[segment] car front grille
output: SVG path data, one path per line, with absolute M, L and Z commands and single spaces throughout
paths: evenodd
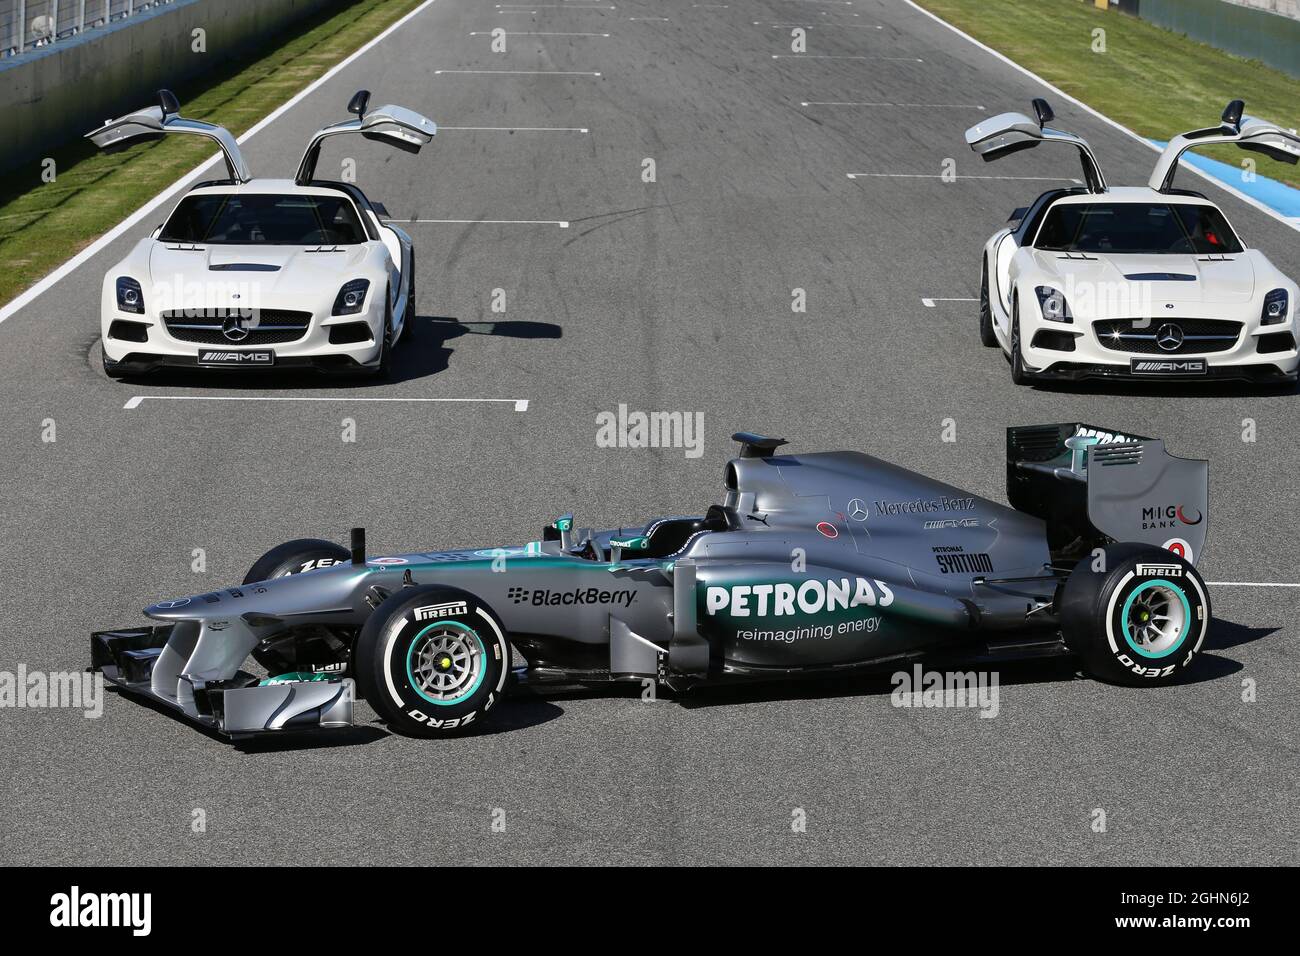
M 1226 351 L 1236 344 L 1241 334 L 1242 323 L 1223 320 L 1166 318 L 1159 317 L 1147 320 L 1135 319 L 1106 320 L 1093 322 L 1093 329 L 1100 346 L 1115 351 L 1153 355 L 1199 354 Z
M 192 313 L 180 312 L 163 312 L 162 318 L 169 335 L 178 340 L 205 345 L 263 346 L 297 341 L 305 336 L 311 321 L 311 312 L 272 309 L 254 310 L 250 314 L 236 309 L 210 309 Z

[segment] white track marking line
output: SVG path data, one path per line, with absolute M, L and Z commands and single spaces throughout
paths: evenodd
M 968 175 L 955 175 L 953 179 L 982 180 L 1015 180 L 1028 181 L 1071 182 L 1077 184 L 1081 184 L 1080 180 L 1067 177 L 1036 177 L 1014 176 Z M 943 174 L 889 173 L 868 172 L 866 173 L 848 173 L 846 178 L 853 179 L 868 177 L 877 178 L 907 178 L 930 179 L 944 179 Z
M 774 22 L 754 21 L 753 25 L 760 26 L 764 25 L 775 28 L 786 28 L 819 29 L 810 24 L 804 23 L 786 23 Z M 836 29 L 864 29 L 883 30 L 883 25 L 857 25 L 837 24 Z
M 976 39 L 933 13 L 921 7 L 912 0 L 904 0 L 910 7 L 953 32 L 1005 64 L 1037 82 L 1047 89 L 1115 129 L 1119 130 L 1141 143 L 1147 148 L 1158 153 L 1163 150 L 1132 130 L 1086 104 L 1050 83 L 1038 75 Z M 1248 204 L 1300 232 L 1300 223 L 1290 219 L 1263 203 L 1184 161 L 1180 161 L 1179 168 L 1195 174 L 1204 180 L 1223 189 Z
M 801 101 L 800 106 L 884 107 L 909 108 L 909 109 L 922 108 L 969 109 L 984 111 L 986 107 L 976 104 L 949 104 L 915 103 L 874 102 L 856 101 Z
M 608 33 L 558 32 L 537 32 L 509 31 L 502 34 L 506 36 L 531 36 L 554 37 L 602 37 L 607 38 L 612 35 Z M 473 31 L 467 34 L 471 37 L 482 36 L 491 36 L 494 31 Z
M 398 220 L 394 219 L 386 221 L 402 224 L 513 224 L 536 225 L 555 225 L 561 228 L 569 228 L 569 221 L 551 220 L 485 219 L 430 219 L 421 218 L 417 219 Z
M 223 402 L 286 402 L 309 403 L 342 402 L 371 402 L 394 403 L 412 402 L 421 403 L 463 403 L 512 404 L 515 411 L 522 412 L 528 409 L 529 399 L 470 398 L 394 397 L 347 397 L 238 396 L 176 395 L 137 395 L 129 399 L 123 407 L 124 411 L 138 408 L 143 401 L 200 401 Z
M 937 302 L 973 302 L 978 300 L 971 298 L 947 297 L 949 298 L 938 297 L 934 298 L 922 298 L 921 301 L 924 306 L 928 308 L 935 308 Z
M 1206 582 L 1207 586 L 1222 587 L 1241 587 L 1264 588 L 1300 588 L 1300 583 L 1258 582 L 1215 581 L 1213 582 Z
M 177 180 L 84 249 L 0 309 L 0 323 L 2 323 L 70 274 L 91 258 L 152 213 L 170 197 L 182 189 L 220 158 L 220 153 L 214 153 L 211 157 Z M 316 79 L 237 138 L 239 145 L 244 143 L 322 86 L 337 74 L 433 4 L 438 0 L 427 0 L 401 18 Z
M 601 72 L 576 71 L 515 70 L 487 70 L 457 69 L 445 70 L 435 70 L 435 74 L 486 74 L 509 75 L 553 75 L 557 76 L 572 75 L 600 77 Z
M 772 59 L 798 59 L 802 60 L 813 59 L 840 59 L 886 61 L 897 61 L 923 63 L 923 59 L 915 57 L 900 57 L 853 55 L 827 55 L 805 54 L 772 54 Z
M 663 17 L 629 17 L 628 21 L 646 21 L 669 22 L 669 18 Z
M 439 132 L 452 131 L 510 131 L 553 132 L 569 132 L 588 133 L 590 128 L 562 128 L 540 127 L 513 127 L 509 126 L 501 127 L 441 126 L 438 127 Z
M 563 4 L 496 4 L 495 8 L 503 10 L 532 12 L 536 9 L 598 10 L 616 10 L 615 6 Z

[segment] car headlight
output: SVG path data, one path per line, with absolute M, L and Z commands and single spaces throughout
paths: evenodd
M 340 315 L 355 314 L 361 312 L 367 295 L 370 283 L 368 279 L 357 279 L 348 282 L 342 286 L 336 298 L 332 311 L 332 315 Z
M 1282 323 L 1286 320 L 1289 304 L 1289 296 L 1287 291 L 1283 289 L 1276 289 L 1269 292 L 1265 297 L 1262 311 L 1261 324 L 1265 325 Z
M 116 297 L 118 310 L 138 314 L 144 314 L 144 306 L 142 290 L 138 281 L 129 277 L 119 277 L 116 281 Z
M 1059 290 L 1039 285 L 1035 290 L 1039 301 L 1042 314 L 1044 318 L 1051 321 L 1068 323 L 1072 322 L 1072 317 L 1063 293 Z

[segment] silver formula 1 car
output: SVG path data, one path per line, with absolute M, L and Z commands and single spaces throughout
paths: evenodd
M 1208 464 L 1167 455 L 1162 442 L 1071 423 L 1009 428 L 1007 444 L 1008 507 L 856 451 L 780 455 L 781 440 L 739 433 L 740 453 L 725 466 L 725 497 L 700 516 L 660 518 L 630 529 L 580 530 L 564 515 L 524 547 L 367 556 L 362 532 L 354 530 L 351 549 L 324 540 L 296 540 L 259 558 L 241 586 L 157 603 L 144 610 L 155 626 L 93 633 L 91 666 L 124 691 L 150 699 L 230 736 L 348 726 L 359 694 L 394 731 L 427 737 L 473 726 L 500 701 L 509 676 L 529 682 L 656 681 L 680 691 L 698 684 L 836 674 L 858 669 L 898 667 L 930 651 L 954 652 L 982 662 L 1073 653 L 1089 673 L 1107 681 L 1155 685 L 1175 679 L 1200 650 L 1212 616 L 1207 588 L 1193 565 L 1207 537 Z M 267 676 L 243 669 L 250 656 Z M 512 670 L 512 646 L 524 663 Z

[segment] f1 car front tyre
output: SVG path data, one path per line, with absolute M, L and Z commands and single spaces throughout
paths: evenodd
M 358 691 L 393 730 L 408 736 L 436 738 L 475 727 L 500 699 L 509 669 L 510 651 L 504 628 L 492 610 L 468 591 L 437 585 L 399 589 L 379 605 L 364 625 L 357 643 L 353 661 Z
M 293 574 L 349 562 L 351 552 L 337 543 L 321 539 L 296 539 L 277 546 L 264 554 L 253 564 L 243 579 L 245 585 Z
M 981 284 L 979 302 L 979 335 L 981 344 L 987 347 L 997 346 L 998 344 L 993 328 L 989 290 L 989 273 L 987 257 L 982 257 Z
M 1170 683 L 1191 663 L 1203 644 L 1212 614 L 1206 585 L 1194 567 L 1178 555 L 1164 549 L 1142 544 L 1113 544 L 1106 547 L 1098 560 L 1084 559 L 1066 580 L 1060 601 L 1060 617 L 1065 645 L 1082 659 L 1085 670 L 1094 677 L 1112 683 L 1142 686 Z

